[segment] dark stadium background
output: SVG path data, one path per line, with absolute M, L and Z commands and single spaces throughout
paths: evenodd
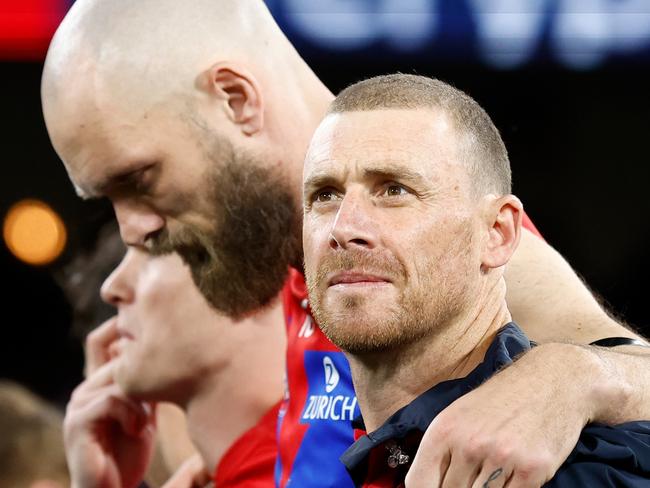
M 400 71 L 437 76 L 468 92 L 486 108 L 502 132 L 511 156 L 516 194 L 523 200 L 527 211 L 549 242 L 557 248 L 615 312 L 650 335 L 650 314 L 647 309 L 650 237 L 648 217 L 650 210 L 650 94 L 650 2 L 609 0 L 610 11 L 594 10 L 596 3 L 585 0 L 574 14 L 603 14 L 607 20 L 623 6 L 642 24 L 633 34 L 638 42 L 626 51 L 622 31 L 610 35 L 619 47 L 609 49 L 576 43 L 571 53 L 580 55 L 573 62 L 558 54 L 554 29 L 562 13 L 562 1 L 547 1 L 543 10 L 544 19 L 535 48 L 509 68 L 483 55 L 473 9 L 479 2 L 460 0 L 429 2 L 436 9 L 439 28 L 427 41 L 415 42 L 404 28 L 406 43 L 400 43 L 399 31 L 375 32 L 372 39 L 357 43 L 355 36 L 365 34 L 361 29 L 310 35 L 290 21 L 297 14 L 344 12 L 353 3 L 358 9 L 350 15 L 370 14 L 372 20 L 398 7 L 423 5 L 422 1 L 383 2 L 368 0 L 327 1 L 277 0 L 268 3 L 306 60 L 335 93 L 348 84 L 371 75 Z M 49 36 L 67 8 L 68 2 L 38 0 L 0 1 L 0 71 L 2 158 L 0 185 L 0 219 L 14 202 L 24 198 L 38 198 L 50 204 L 65 220 L 69 236 L 68 247 L 57 261 L 47 267 L 31 267 L 15 259 L 4 244 L 0 244 L 1 309 L 0 376 L 17 380 L 62 404 L 81 377 L 81 345 L 70 333 L 70 310 L 51 276 L 78 252 L 91 246 L 99 227 L 112 216 L 106 202 L 83 203 L 76 197 L 63 168 L 49 142 L 41 114 L 39 89 L 42 61 Z M 577 41 L 569 31 L 563 41 Z

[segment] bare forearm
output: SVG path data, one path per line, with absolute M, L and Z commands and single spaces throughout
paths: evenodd
M 616 336 L 639 338 L 639 336 L 610 317 L 603 309 L 587 287 L 560 254 L 549 245 L 527 231 L 523 231 L 520 245 L 507 267 L 505 276 L 508 290 L 507 302 L 514 319 L 532 340 L 540 343 L 553 342 L 568 342 L 587 344 L 602 338 Z
M 548 368 L 557 370 L 557 380 L 564 385 L 565 394 L 575 396 L 575 408 L 583 410 L 585 422 L 599 422 L 612 425 L 635 420 L 650 419 L 650 348 L 637 347 L 603 348 L 570 344 L 550 343 L 539 346 L 529 353 L 530 358 L 522 357 L 520 367 L 539 368 L 540 362 L 546 362 Z
M 565 343 L 547 343 L 534 348 L 477 388 L 458 399 L 438 415 L 427 429 L 406 481 L 406 486 L 418 487 L 433 486 L 431 481 L 445 478 L 455 458 L 455 466 L 475 466 L 474 473 L 481 473 L 484 466 L 507 467 L 511 475 L 508 486 L 540 486 L 550 479 L 574 449 L 584 425 L 596 421 L 611 424 L 650 417 L 650 402 L 646 392 L 650 392 L 650 354 L 638 347 L 627 353 Z M 486 478 L 481 478 L 479 486 L 483 484 Z
M 603 401 L 599 402 L 599 407 L 593 420 L 609 424 L 615 424 L 633 420 L 650 419 L 650 348 L 633 346 L 631 347 L 606 348 L 588 347 L 589 351 L 598 358 L 603 367 L 604 374 L 602 383 L 595 385 Z

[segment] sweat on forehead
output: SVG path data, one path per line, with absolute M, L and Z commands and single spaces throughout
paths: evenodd
M 328 114 L 365 111 L 399 109 L 414 110 L 423 109 L 442 110 L 449 119 L 455 130 L 461 143 L 459 149 L 459 157 L 466 163 L 475 188 L 479 194 L 488 193 L 509 194 L 511 190 L 511 171 L 507 151 L 499 132 L 488 115 L 477 102 L 463 92 L 442 81 L 422 76 L 397 73 L 371 78 L 352 85 L 341 92 L 329 107 Z

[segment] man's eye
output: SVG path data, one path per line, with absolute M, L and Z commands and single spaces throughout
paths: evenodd
M 314 200 L 318 202 L 327 202 L 332 201 L 335 197 L 335 196 L 334 192 L 330 189 L 325 189 L 327 190 L 322 190 L 316 193 L 315 196 Z
M 385 187 L 385 191 L 384 194 L 389 197 L 400 196 L 404 195 L 408 193 L 406 189 L 402 186 L 397 184 L 390 184 Z

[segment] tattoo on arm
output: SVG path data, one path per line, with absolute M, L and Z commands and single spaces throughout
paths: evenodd
M 503 472 L 503 468 L 499 468 L 493 472 L 484 483 L 481 488 L 489 488 L 489 486 L 490 482 L 496 480 Z

